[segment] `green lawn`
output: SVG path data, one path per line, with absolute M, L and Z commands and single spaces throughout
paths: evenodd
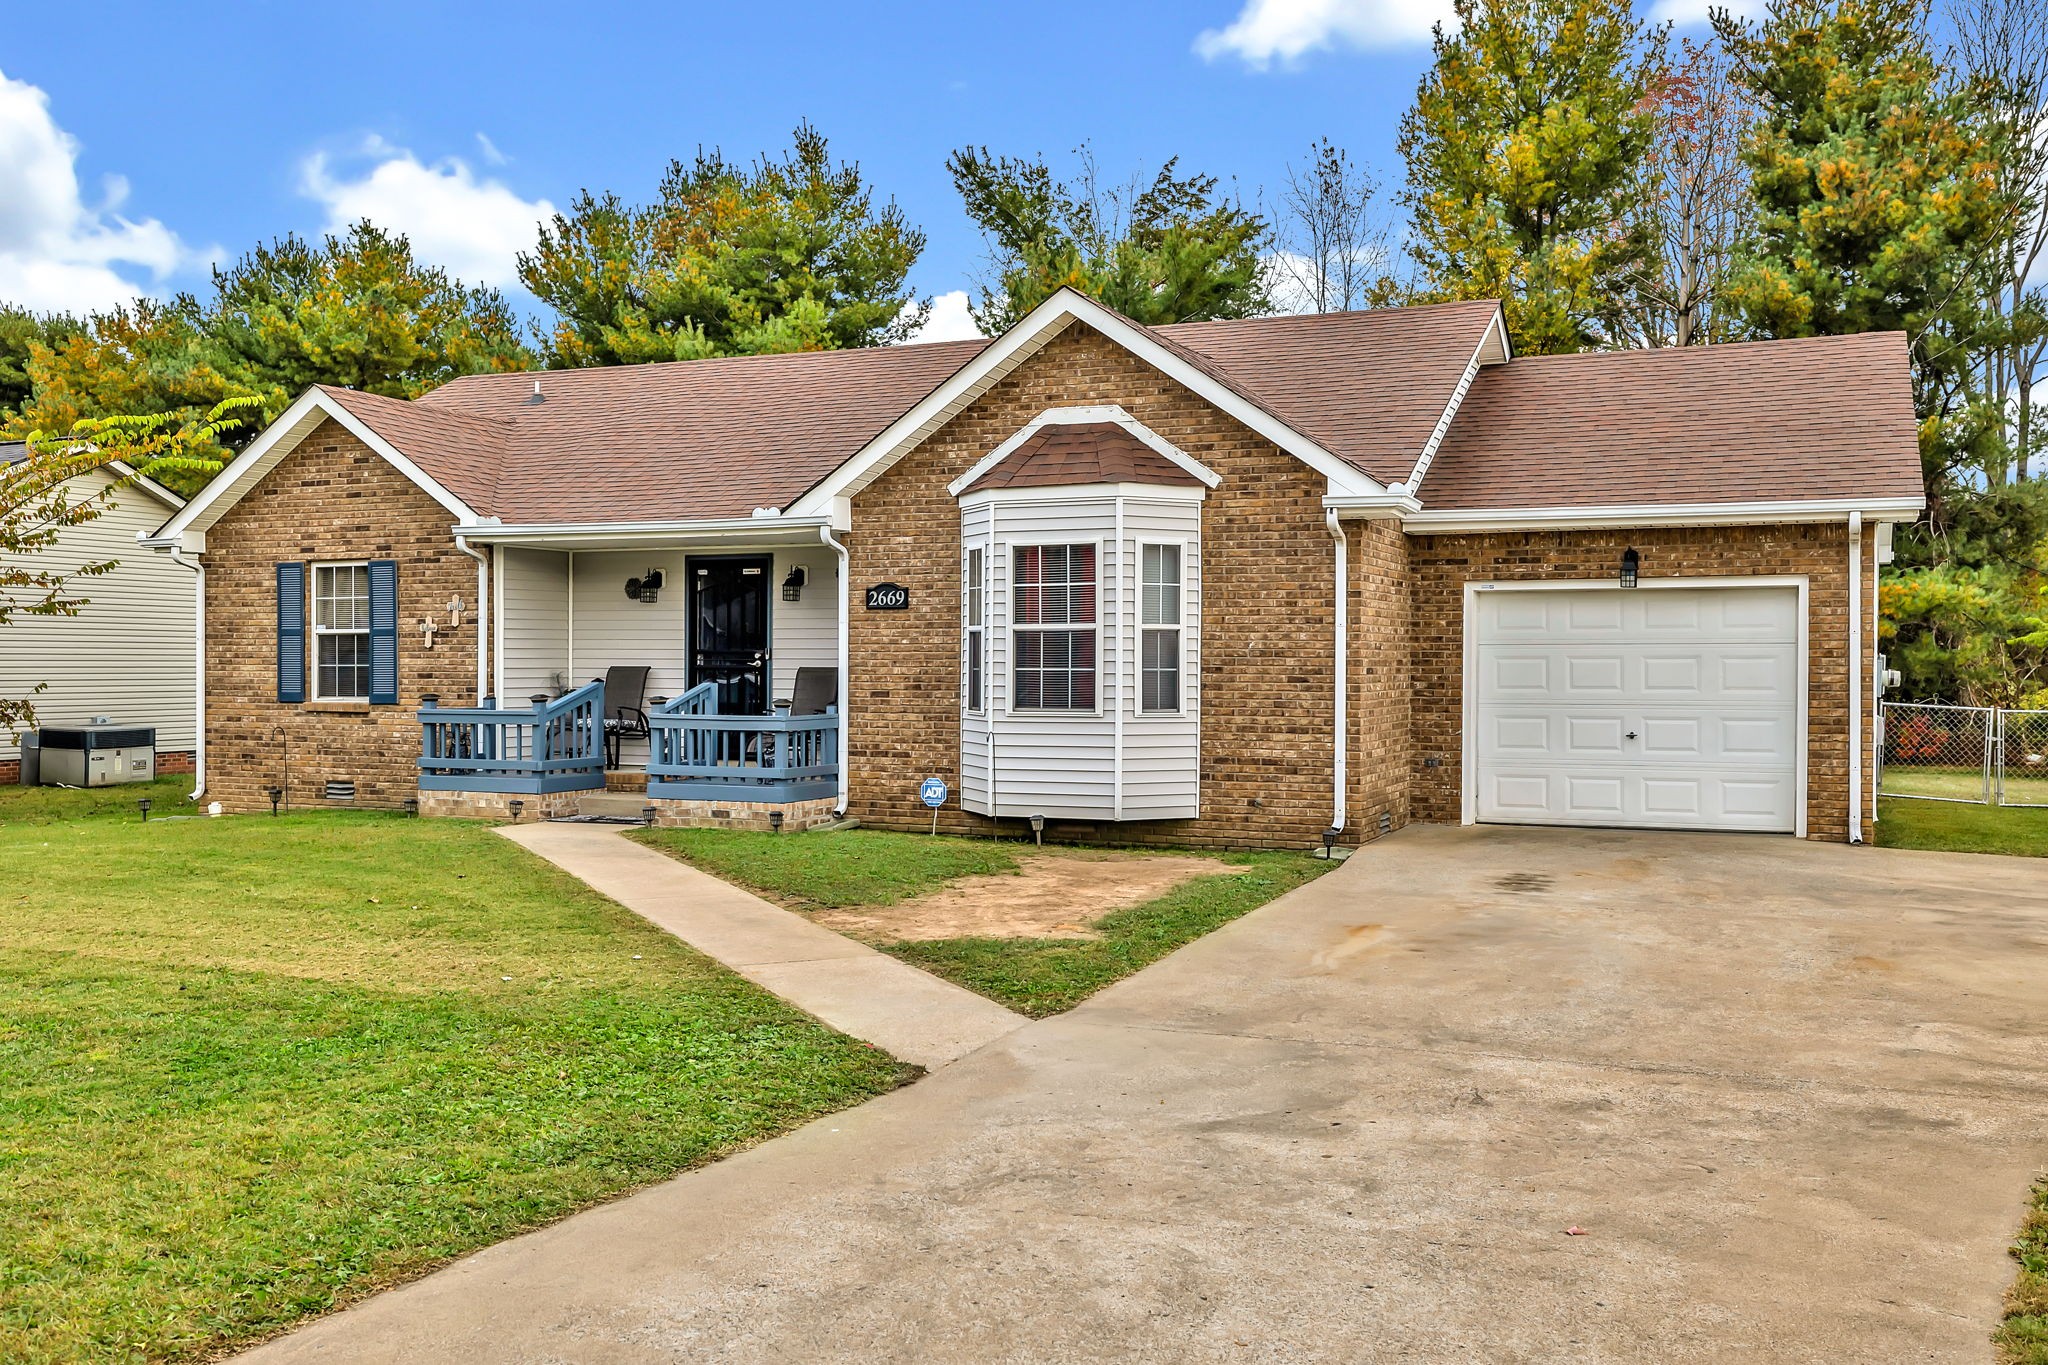
M 1895 761 L 1885 765 L 1880 780 L 1880 795 L 1931 797 L 1981 801 L 1986 795 L 1985 772 L 1980 766 L 1909 765 Z
M 962 938 L 876 944 L 889 953 L 1028 1015 L 1042 1017 L 1067 1010 L 1091 994 L 1337 865 L 1305 853 L 1229 853 L 1220 861 L 1249 871 L 1226 871 L 1191 881 L 1146 904 L 1112 913 L 1095 923 L 1100 939 Z M 646 830 L 631 836 L 793 909 L 877 906 L 937 889 L 961 877 L 1017 871 L 1021 844 L 863 830 L 787 835 L 715 830 Z
M 2004 1320 L 1996 1336 L 2001 1365 L 2048 1365 L 2048 1176 L 2033 1188 L 2030 1209 L 2010 1254 L 2021 1266 L 2006 1299 Z
M 2048 857 L 2048 808 L 2000 807 L 1903 799 L 1881 799 L 1874 841 L 1884 847 Z
M 163 819 L 189 782 L 156 784 L 150 823 L 137 819 L 134 787 L 100 793 L 0 792 L 0 1179 L 0 1361 L 158 1361 L 209 1355 L 581 1206 L 692 1167 L 902 1082 L 908 1070 L 872 1048 L 828 1031 L 479 826 L 350 813 Z

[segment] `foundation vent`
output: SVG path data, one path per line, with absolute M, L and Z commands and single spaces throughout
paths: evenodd
M 352 781 L 338 781 L 330 780 L 325 783 L 324 795 L 326 799 L 336 801 L 353 801 L 356 796 L 356 784 Z

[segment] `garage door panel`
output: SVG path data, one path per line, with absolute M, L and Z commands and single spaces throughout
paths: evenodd
M 1475 812 L 1478 819 L 1530 823 L 1791 831 L 1796 824 L 1799 685 L 1798 595 L 1792 589 L 1590 589 L 1514 592 L 1478 597 L 1475 621 Z
M 1480 682 L 1477 699 L 1482 703 L 1508 699 L 1520 701 L 1676 702 L 1789 704 L 1796 690 L 1797 645 L 1696 644 L 1682 650 L 1662 645 L 1592 645 L 1506 646 L 1483 644 L 1478 647 Z

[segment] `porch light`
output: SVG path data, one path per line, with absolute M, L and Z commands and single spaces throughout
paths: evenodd
M 264 789 L 271 803 L 273 816 L 277 816 L 280 802 L 283 795 L 283 788 L 274 784 Z
M 1045 815 L 1035 813 L 1028 818 L 1035 844 L 1042 846 L 1042 837 L 1045 824 Z
M 625 594 L 631 600 L 647 604 L 657 603 L 659 593 L 664 584 L 664 577 L 660 569 L 652 568 L 642 577 L 627 579 L 624 588 Z
M 1619 586 L 1626 589 L 1632 589 L 1638 586 L 1640 559 L 1638 551 L 1632 547 L 1625 550 L 1621 559 L 1619 573 Z
M 792 567 L 782 583 L 781 598 L 786 602 L 797 602 L 801 600 L 801 592 L 807 581 L 807 575 L 804 566 L 798 565 Z
M 512 821 L 516 824 L 520 820 L 525 804 L 522 799 L 514 798 L 508 802 L 508 807 Z
M 151 799 L 147 797 L 141 797 L 137 802 L 141 817 L 142 823 L 147 823 L 149 811 L 151 808 Z

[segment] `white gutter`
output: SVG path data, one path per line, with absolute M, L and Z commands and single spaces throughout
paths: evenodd
M 1423 510 L 1404 516 L 1403 529 L 1411 534 L 1453 534 L 1558 529 L 1614 529 L 1663 526 L 1743 525 L 1835 522 L 1852 513 L 1880 521 L 1914 520 L 1924 511 L 1924 498 L 1843 500 L 1839 499 L 1732 502 L 1689 504 L 1640 504 L 1560 508 Z M 1347 510 L 1351 500 L 1325 499 L 1325 507 L 1335 504 Z
M 207 686 L 205 660 L 206 612 L 205 569 L 200 563 L 184 558 L 182 552 L 175 544 L 167 548 L 173 562 L 192 571 L 195 576 L 195 714 L 196 718 L 194 760 L 195 786 L 188 799 L 197 801 L 206 791 L 206 706 Z
M 1421 512 L 1422 505 L 1411 492 L 1398 485 L 1389 493 L 1369 495 L 1326 495 L 1322 501 L 1324 511 L 1338 513 L 1350 519 L 1409 519 Z
M 1849 749 L 1848 840 L 1851 845 L 1862 843 L 1863 768 L 1862 655 L 1862 515 L 1859 510 L 1847 513 L 1849 597 L 1848 610 Z
M 1333 757 L 1333 813 L 1330 827 L 1339 833 L 1345 828 L 1347 817 L 1348 755 L 1347 729 L 1348 675 L 1348 540 L 1340 523 L 1338 508 L 1326 509 L 1326 526 L 1335 542 L 1335 606 L 1334 652 L 1335 666 Z
M 481 706 L 485 698 L 490 695 L 488 666 L 489 662 L 490 612 L 490 558 L 470 546 L 464 534 L 457 532 L 453 540 L 459 551 L 477 561 L 476 662 L 477 705 Z
M 850 594 L 852 589 L 848 551 L 845 545 L 835 537 L 829 523 L 818 527 L 821 541 L 832 548 L 837 555 L 840 590 L 837 607 L 838 623 L 837 646 L 839 738 L 838 791 L 835 814 L 843 818 L 849 805 L 850 734 L 847 699 L 850 692 L 849 657 Z

